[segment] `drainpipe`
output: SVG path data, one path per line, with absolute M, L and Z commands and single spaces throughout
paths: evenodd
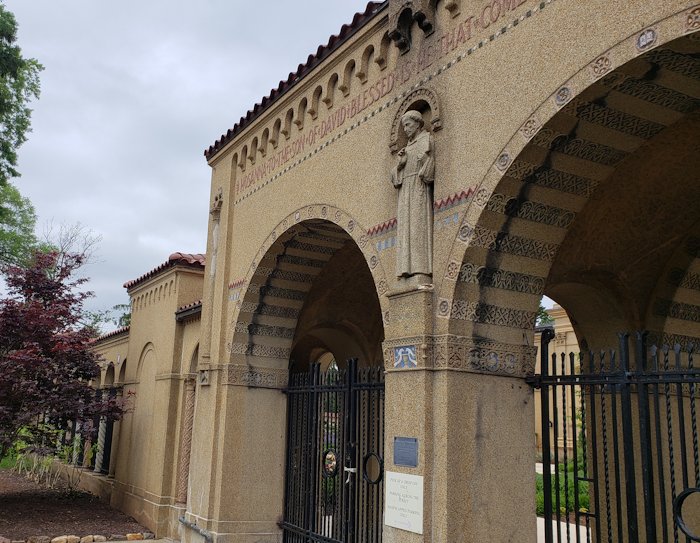
M 200 527 L 196 524 L 192 522 L 186 520 L 184 516 L 179 516 L 179 522 L 185 526 L 191 529 L 199 534 L 204 538 L 207 543 L 213 543 L 214 538 L 212 533 Z

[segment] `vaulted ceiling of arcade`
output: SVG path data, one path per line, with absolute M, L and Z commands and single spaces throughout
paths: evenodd
M 571 99 L 552 119 L 542 127 L 513 162 L 486 205 L 486 209 L 476 227 L 462 267 L 472 266 L 474 278 L 458 284 L 462 300 L 476 295 L 483 307 L 510 305 L 510 310 L 530 320 L 542 290 L 563 305 L 578 324 L 580 335 L 600 336 L 596 326 L 624 329 L 648 328 L 669 333 L 668 318 L 676 318 L 673 332 L 678 339 L 700 320 L 700 285 L 700 149 L 700 36 L 691 34 L 649 52 L 612 71 L 601 59 L 601 77 L 590 87 Z M 520 292 L 504 304 L 498 294 L 484 286 Z M 675 299 L 678 287 L 684 287 L 684 302 Z
M 286 368 L 289 362 L 293 371 L 306 371 L 309 363 L 315 362 L 326 353 L 331 353 L 341 367 L 350 358 L 358 358 L 360 365 L 376 365 L 381 363 L 381 343 L 384 338 L 381 312 L 374 281 L 364 256 L 355 242 L 343 229 L 329 221 L 313 219 L 301 222 L 288 230 L 273 243 L 257 269 L 242 305 L 241 312 L 247 316 L 236 325 L 232 347 L 232 357 L 250 355 L 278 360 Z

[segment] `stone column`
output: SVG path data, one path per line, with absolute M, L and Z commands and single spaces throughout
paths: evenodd
M 106 430 L 106 421 L 104 417 L 100 419 L 99 424 L 97 442 L 97 448 L 94 466 L 93 472 L 100 473 L 102 470 L 102 466 L 104 457 L 104 453 Z M 107 392 L 108 391 L 104 390 L 99 392 L 103 398 L 106 396 Z
M 385 518 L 383 543 L 479 543 L 485 541 L 535 541 L 536 527 L 533 505 L 535 482 L 534 414 L 532 389 L 522 378 L 534 358 L 534 349 L 526 345 L 509 344 L 499 339 L 504 333 L 495 327 L 491 330 L 494 340 L 476 334 L 459 336 L 450 333 L 436 320 L 433 293 L 428 289 L 391 293 L 384 351 L 386 371 L 385 444 L 385 468 L 387 472 L 385 491 L 389 508 L 390 478 L 394 481 L 393 495 L 419 482 L 423 491 L 409 492 L 411 499 L 422 495 L 422 523 L 419 514 L 395 521 Z M 406 461 L 406 455 L 394 456 L 396 438 L 416 440 L 417 466 Z M 396 509 L 401 509 L 401 503 L 395 501 Z M 439 324 L 445 331 L 436 333 Z
M 118 456 L 119 444 L 119 438 L 121 426 L 121 422 L 119 420 L 113 424 L 112 439 L 110 455 L 110 462 L 109 466 L 108 477 L 114 478 Z M 115 391 L 117 401 L 121 400 L 123 396 L 123 386 L 119 386 Z
M 184 403 L 184 408 L 180 446 L 180 453 L 178 470 L 177 503 L 187 503 L 188 480 L 190 460 L 192 444 L 192 434 L 194 419 L 195 387 L 195 378 L 188 378 L 185 380 Z

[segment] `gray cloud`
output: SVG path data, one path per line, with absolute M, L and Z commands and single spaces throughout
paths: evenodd
M 172 251 L 201 252 L 205 250 L 210 171 L 202 152 L 311 54 L 367 5 L 365 0 L 320 0 L 256 2 L 204 0 L 195 3 L 173 0 L 105 2 L 97 0 L 6 0 L 6 7 L 16 15 L 19 25 L 19 41 L 25 55 L 37 58 L 47 68 L 42 74 L 42 98 L 33 105 L 33 133 L 20 151 L 18 188 L 33 201 L 39 216 L 39 230 L 45 221 L 81 223 L 102 236 L 98 262 L 89 267 L 90 287 L 96 294 L 89 307 L 104 308 L 128 301 L 122 284 L 165 261 Z

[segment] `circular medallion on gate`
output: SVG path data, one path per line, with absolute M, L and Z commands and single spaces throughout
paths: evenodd
M 335 450 L 329 449 L 324 453 L 322 463 L 323 477 L 334 477 L 337 473 L 338 469 L 337 456 Z
M 688 502 L 693 504 L 687 507 L 692 511 L 697 509 L 700 504 L 700 488 L 688 488 L 679 494 L 673 502 L 673 509 L 676 522 L 685 535 L 692 541 L 700 541 L 700 531 L 698 528 L 698 522 L 694 522 L 693 525 L 689 525 L 684 518 L 684 504 L 688 499 Z
M 376 484 L 380 483 L 383 477 L 383 461 L 381 457 L 375 453 L 369 453 L 364 457 L 363 464 L 363 477 L 366 482 L 370 484 Z

